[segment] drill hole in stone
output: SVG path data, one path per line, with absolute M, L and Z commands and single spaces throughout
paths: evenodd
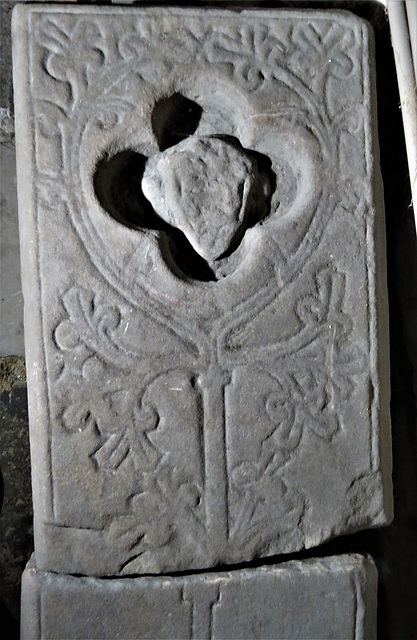
M 194 134 L 198 127 L 203 111 L 201 106 L 179 93 L 176 93 L 167 98 L 164 98 L 158 101 L 155 106 L 151 117 L 152 127 L 154 133 L 161 151 L 173 146 L 182 140 Z

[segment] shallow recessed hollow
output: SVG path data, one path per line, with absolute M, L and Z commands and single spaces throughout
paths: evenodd
M 98 200 L 103 208 L 118 222 L 130 228 L 161 231 L 160 252 L 166 263 L 178 276 L 199 281 L 217 281 L 217 270 L 224 278 L 224 267 L 221 262 L 229 258 L 238 248 L 247 229 L 259 223 L 270 214 L 271 196 L 276 187 L 276 178 L 271 166 L 271 160 L 262 154 L 244 148 L 234 136 L 212 136 L 221 139 L 256 160 L 259 177 L 244 226 L 236 235 L 227 251 L 214 262 L 208 262 L 194 249 L 190 241 L 182 230 L 165 221 L 155 210 L 143 192 L 141 183 L 147 161 L 145 156 L 131 149 L 127 149 L 113 155 L 106 154 L 98 163 L 93 178 L 94 189 Z
M 262 221 L 269 215 L 271 208 L 271 197 L 276 187 L 276 178 L 271 161 L 267 156 L 243 147 L 237 137 L 216 134 L 204 136 L 193 136 L 168 149 L 153 156 L 148 161 L 142 182 L 142 190 L 160 217 L 183 231 L 196 250 L 216 271 L 220 261 L 234 253 L 239 246 L 247 229 Z
M 157 139 L 159 147 L 161 151 L 173 146 L 182 140 L 194 134 L 198 127 L 203 111 L 201 106 L 179 93 L 175 93 L 169 97 L 159 100 L 154 107 L 151 119 L 153 131 Z
M 110 156 L 106 154 L 97 164 L 93 180 L 94 191 L 101 206 L 118 222 L 132 228 L 139 228 L 158 229 L 165 224 L 154 211 L 151 205 L 142 193 L 141 184 L 147 157 L 132 150 L 127 149 Z
M 147 158 L 143 155 L 128 149 L 110 156 L 106 154 L 98 163 L 93 178 L 93 185 L 96 197 L 103 208 L 115 220 L 126 227 L 134 229 L 146 229 L 159 230 L 167 236 L 167 241 L 160 243 L 161 252 L 166 262 L 171 266 L 176 265 L 180 273 L 189 278 L 201 281 L 211 281 L 216 280 L 214 273 L 207 263 L 193 248 L 183 233 L 160 218 L 142 192 L 141 183 Z

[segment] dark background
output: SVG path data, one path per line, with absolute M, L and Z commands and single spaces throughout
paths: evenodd
M 391 400 L 395 518 L 391 526 L 339 538 L 306 552 L 249 563 L 245 566 L 276 563 L 293 558 L 302 558 L 352 552 L 371 553 L 377 565 L 379 574 L 378 609 L 378 638 L 385 640 L 411 640 L 417 637 L 417 402 L 417 246 L 400 106 L 389 27 L 384 6 L 376 0 L 338 1 L 224 2 L 132 2 L 128 0 L 118 4 L 148 5 L 174 5 L 240 8 L 245 7 L 267 7 L 338 8 L 348 9 L 370 21 L 375 30 L 376 46 L 379 134 L 381 151 L 381 165 L 384 184 L 386 215 L 391 367 Z M 7 638 L 19 638 L 20 576 L 33 549 L 26 383 L 23 356 L 23 317 L 19 265 L 11 61 L 10 20 L 14 2 L 3 1 L 0 5 L 1 51 L 0 73 L 1 228 L 0 245 L 1 268 L 0 345 L 0 556 L 0 619 L 3 630 L 10 623 Z M 109 2 L 94 2 L 94 4 L 117 4 Z

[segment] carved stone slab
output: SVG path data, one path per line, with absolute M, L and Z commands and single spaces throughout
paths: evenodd
M 372 38 L 367 24 L 345 12 L 295 11 L 245 12 L 91 7 L 17 6 L 13 19 L 19 190 L 32 451 L 37 567 L 45 570 L 97 575 L 137 574 L 200 568 L 311 547 L 337 535 L 384 524 L 391 518 L 388 363 L 382 202 L 376 138 Z
M 113 640 L 130 638 L 153 639 L 260 639 L 282 638 L 291 639 L 371 640 L 376 637 L 376 597 L 377 573 L 372 559 L 353 554 L 314 560 L 296 561 L 254 569 L 174 577 L 148 577 L 106 580 L 98 578 L 61 575 L 36 570 L 34 563 L 28 565 L 23 575 L 22 640 L 35 640 L 52 638 Z

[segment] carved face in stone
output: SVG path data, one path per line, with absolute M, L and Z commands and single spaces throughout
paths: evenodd
M 222 257 L 233 249 L 243 235 L 249 217 L 260 197 L 264 200 L 268 190 L 267 182 L 264 176 L 258 172 L 257 161 L 232 141 L 213 136 L 189 138 L 149 159 L 147 163 L 142 181 L 142 188 L 144 194 L 160 217 L 183 232 L 195 250 L 207 261 L 211 262 Z

